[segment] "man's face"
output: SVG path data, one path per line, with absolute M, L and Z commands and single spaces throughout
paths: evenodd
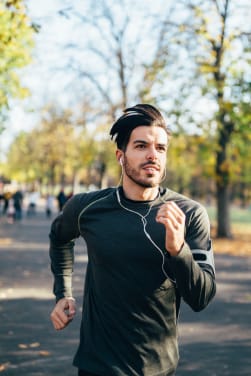
M 154 126 L 139 126 L 134 129 L 131 134 L 124 156 L 124 176 L 142 187 L 149 188 L 158 186 L 164 174 L 168 142 L 168 136 L 164 129 Z

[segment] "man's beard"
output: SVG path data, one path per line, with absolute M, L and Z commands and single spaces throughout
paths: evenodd
M 158 179 L 155 176 L 153 180 L 151 180 L 147 179 L 150 178 L 154 175 L 148 174 L 148 178 L 142 178 L 137 170 L 131 167 L 126 158 L 125 157 L 124 166 L 124 173 L 135 183 L 140 186 L 144 188 L 153 188 L 159 185 L 162 180 L 162 175 L 165 175 L 163 174 L 159 175 Z M 148 162 L 138 167 L 141 168 L 146 165 L 149 166 L 157 166 L 157 164 L 153 162 Z

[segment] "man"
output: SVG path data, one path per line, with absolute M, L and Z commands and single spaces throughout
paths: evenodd
M 13 201 L 14 209 L 14 219 L 17 220 L 21 220 L 22 218 L 22 214 L 23 196 L 22 191 L 18 189 L 14 194 L 12 197 Z
M 51 318 L 55 329 L 60 330 L 67 326 L 74 317 L 76 310 L 71 285 L 74 239 L 81 236 L 85 239 L 88 251 L 88 263 L 85 283 L 80 342 L 74 361 L 80 376 L 88 375 L 109 376 L 163 376 L 174 375 L 178 363 L 177 322 L 181 297 L 195 311 L 199 311 L 206 307 L 215 294 L 216 288 L 208 218 L 204 208 L 198 203 L 168 189 L 159 187 L 165 175 L 166 157 L 170 133 L 160 112 L 151 105 L 140 104 L 125 110 L 123 115 L 113 125 L 110 134 L 117 144 L 116 157 L 122 168 L 122 186 L 73 196 L 67 203 L 63 211 L 52 225 L 50 236 L 51 242 L 50 253 L 52 270 L 55 280 L 54 287 L 57 303 L 51 314 Z
M 60 213 L 61 212 L 65 203 L 66 203 L 67 199 L 67 197 L 66 196 L 63 188 L 61 188 L 61 189 L 57 196 L 58 205 L 58 209 Z

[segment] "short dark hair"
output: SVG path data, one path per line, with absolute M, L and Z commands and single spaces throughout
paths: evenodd
M 111 140 L 115 137 L 115 141 L 119 149 L 125 151 L 130 138 L 131 133 L 136 127 L 141 126 L 155 126 L 163 128 L 166 132 L 169 138 L 171 136 L 171 132 L 166 123 L 162 115 L 158 109 L 153 106 L 149 104 L 138 104 L 134 106 L 126 108 L 123 115 L 117 119 L 117 120 L 113 125 L 110 131 Z

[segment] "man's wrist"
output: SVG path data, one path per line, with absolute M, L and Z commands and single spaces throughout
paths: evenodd
M 178 248 L 178 250 L 176 249 L 172 251 L 173 250 L 168 249 L 168 254 L 169 252 L 170 256 L 175 257 L 179 255 L 183 248 L 185 244 L 185 242 L 181 243 L 183 244 Z

